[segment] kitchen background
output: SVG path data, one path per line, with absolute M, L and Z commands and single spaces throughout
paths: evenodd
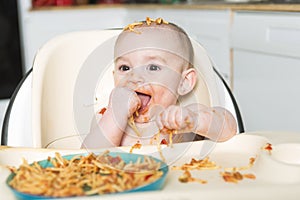
M 144 19 L 147 15 L 153 18 L 162 17 L 176 23 L 181 26 L 194 38 L 204 45 L 215 62 L 218 68 L 235 94 L 243 116 L 246 131 L 255 131 L 259 130 L 268 131 L 300 131 L 300 110 L 299 106 L 300 98 L 300 81 L 299 77 L 300 71 L 300 4 L 291 4 L 292 1 L 283 1 L 235 0 L 188 0 L 187 2 L 175 0 L 134 0 L 130 1 L 110 0 L 93 1 L 81 0 L 74 1 L 68 0 L 14 0 L 6 1 L 2 0 L 1 4 L 0 21 L 0 53 L 0 95 L 1 99 L 0 110 L 0 120 L 2 121 L 9 98 L 20 79 L 31 67 L 36 51 L 48 40 L 60 34 L 72 31 L 101 29 L 122 27 L 134 21 Z

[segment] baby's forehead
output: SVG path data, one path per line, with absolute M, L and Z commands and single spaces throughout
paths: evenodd
M 165 58 L 167 56 L 177 57 L 183 59 L 182 57 L 177 55 L 172 52 L 167 50 L 168 49 L 161 49 L 153 47 L 154 48 L 145 48 L 135 49 L 124 54 L 119 57 L 119 58 L 126 57 L 134 57 L 141 56 L 151 58 L 161 58 L 159 57 Z
M 157 64 L 166 66 L 170 67 L 174 65 L 178 66 L 178 65 L 183 67 L 188 65 L 187 61 L 180 56 L 168 51 L 159 49 L 140 49 L 128 53 L 121 56 L 116 59 L 115 62 L 128 62 L 132 64 L 146 65 L 153 64 Z
M 142 50 L 149 49 L 168 52 L 181 57 L 185 60 L 189 62 L 191 61 L 191 48 L 192 50 L 191 44 L 189 38 L 185 33 L 180 31 L 179 29 L 177 30 L 170 25 L 154 25 L 148 26 L 142 25 L 144 26 L 136 27 L 132 30 L 126 30 L 121 33 L 116 40 L 114 53 L 115 59 L 121 56 L 138 50 Z

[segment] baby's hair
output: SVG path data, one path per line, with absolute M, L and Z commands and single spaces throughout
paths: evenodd
M 128 31 L 133 32 L 137 34 L 140 34 L 140 32 L 134 28 L 152 27 L 165 28 L 171 30 L 177 31 L 179 34 L 183 34 L 187 39 L 187 41 L 186 39 L 189 57 L 189 65 L 190 67 L 193 65 L 194 55 L 193 47 L 190 39 L 188 35 L 185 30 L 174 23 L 165 21 L 164 19 L 160 18 L 158 18 L 155 20 L 148 17 L 147 16 L 146 20 L 137 22 L 135 22 L 126 26 L 123 30 L 124 31 Z
M 184 29 L 173 23 L 169 23 L 165 26 L 169 28 L 169 26 L 171 30 L 173 30 L 177 31 L 182 34 L 183 34 L 188 38 L 187 43 L 188 41 L 188 47 L 190 66 L 191 66 L 194 64 L 190 62 L 193 62 L 194 57 L 194 53 L 192 44 L 190 39 L 188 35 Z

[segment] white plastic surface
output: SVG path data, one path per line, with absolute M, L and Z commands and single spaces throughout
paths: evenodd
M 216 144 L 209 155 L 209 159 L 221 167 L 221 169 L 209 170 L 191 171 L 194 177 L 206 180 L 207 184 L 193 183 L 182 183 L 178 181 L 178 178 L 183 172 L 170 169 L 165 186 L 161 191 L 114 195 L 107 195 L 101 196 L 101 199 L 183 199 L 199 199 L 200 195 L 202 199 L 269 199 L 275 200 L 280 199 L 298 199 L 300 194 L 300 165 L 284 163 L 280 158 L 275 158 L 267 151 L 263 149 L 266 143 L 273 143 L 266 137 L 244 134 L 240 134 L 226 142 Z M 10 190 L 5 184 L 5 180 L 9 172 L 3 165 L 11 165 L 18 166 L 21 162 L 22 157 L 26 158 L 29 162 L 46 159 L 48 155 L 53 156 L 55 151 L 59 151 L 64 155 L 74 153 L 84 152 L 87 150 L 32 149 L 9 148 L 0 150 L 0 179 L 0 198 L 9 200 L 14 198 Z M 171 168 L 189 162 L 191 158 L 200 159 L 204 157 L 199 154 L 208 144 L 204 141 L 188 143 L 184 152 L 181 151 L 185 144 L 174 144 L 173 148 L 167 147 L 163 147 L 163 154 Z M 244 179 L 237 183 L 226 183 L 219 174 L 226 168 L 247 166 L 251 157 L 256 159 L 253 166 L 246 170 L 239 170 L 242 174 L 247 173 L 255 174 L 256 179 Z M 271 139 L 285 135 L 299 145 L 300 143 L 300 135 L 285 133 L 279 133 L 267 134 Z M 133 153 L 149 154 L 149 152 L 157 151 L 157 146 L 142 146 L 142 149 L 135 149 Z M 119 147 L 121 148 L 109 149 L 112 151 L 129 151 L 130 147 Z M 274 150 L 278 147 L 281 152 L 280 143 L 276 142 L 273 146 Z M 100 197 L 94 196 L 79 199 L 96 199 Z M 151 154 L 160 159 L 160 154 Z M 258 135 L 265 135 L 262 132 Z

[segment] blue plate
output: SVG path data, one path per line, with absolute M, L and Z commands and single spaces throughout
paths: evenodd
M 105 194 L 106 195 L 110 195 L 124 193 L 137 192 L 148 191 L 161 190 L 165 182 L 168 171 L 169 170 L 167 165 L 162 161 L 153 157 L 149 156 L 151 158 L 160 163 L 161 165 L 160 171 L 164 172 L 163 173 L 163 174 L 160 178 L 153 182 L 133 189 L 122 192 Z M 29 200 L 34 199 L 55 199 L 54 197 L 35 195 L 23 193 L 18 191 L 11 187 L 8 183 L 11 181 L 15 174 L 11 173 L 8 177 L 6 181 L 6 182 L 9 187 L 13 192 L 15 196 L 19 199 Z M 114 157 L 119 156 L 127 163 L 131 162 L 136 162 L 139 157 L 143 158 L 145 156 L 143 155 L 136 154 L 117 152 L 111 152 L 108 154 Z M 51 167 L 53 165 L 47 160 L 43 160 L 38 162 L 43 168 L 47 167 Z M 72 159 L 74 156 L 81 155 L 85 156 L 89 154 L 87 153 L 85 154 L 75 154 L 63 156 L 63 158 L 64 158 L 68 160 Z M 73 198 L 80 198 L 80 196 L 76 197 Z

